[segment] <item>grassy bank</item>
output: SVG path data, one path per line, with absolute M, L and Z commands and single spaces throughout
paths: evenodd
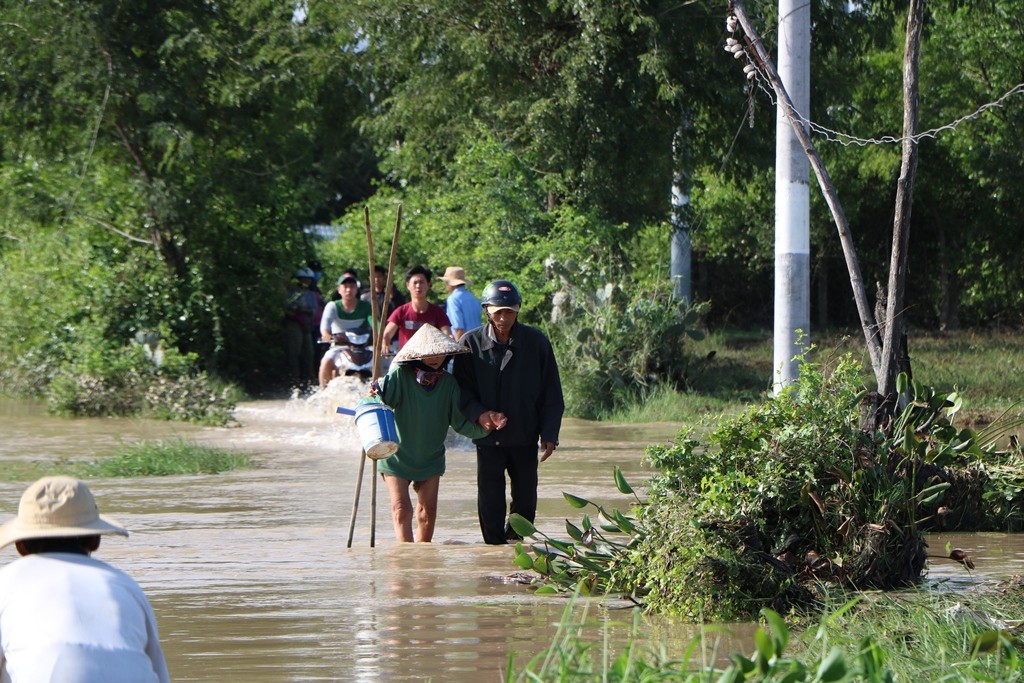
M 550 647 L 519 669 L 510 663 L 506 683 L 541 681 L 548 683 L 639 683 L 649 681 L 667 681 L 677 683 L 721 683 L 739 681 L 815 681 L 880 683 L 895 681 L 1024 681 L 1024 663 L 1019 656 L 1021 628 L 1024 616 L 1020 581 L 988 591 L 966 595 L 937 592 L 912 592 L 897 594 L 867 594 L 849 602 L 835 602 L 817 623 L 786 622 L 775 613 L 765 612 L 761 628 L 744 652 L 726 652 L 721 649 L 721 632 L 729 627 L 705 627 L 692 642 L 638 645 L 644 640 L 640 619 L 634 620 L 633 639 L 620 651 L 611 651 L 603 634 L 587 631 L 570 606 Z
M 200 445 L 179 439 L 146 441 L 123 446 L 110 457 L 76 465 L 72 468 L 78 476 L 99 477 L 126 477 L 213 474 L 240 469 L 248 469 L 254 466 L 253 460 L 246 454 L 226 449 Z
M 630 406 L 608 417 L 611 421 L 634 422 L 684 422 L 691 425 L 737 414 L 766 395 L 770 389 L 773 363 L 772 335 L 770 330 L 713 332 L 701 341 L 690 342 L 692 352 L 697 359 L 687 371 L 689 390 L 681 391 L 663 387 L 655 390 L 643 403 Z M 1017 332 L 963 331 L 944 333 L 912 331 L 909 336 L 909 347 L 914 378 L 944 392 L 957 388 L 965 400 L 964 419 L 969 423 L 984 424 L 1006 410 L 1022 410 L 1020 402 L 1024 397 L 1024 347 Z M 814 350 L 811 358 L 851 352 L 865 367 L 864 386 L 875 388 L 861 332 L 832 330 L 813 337 Z
M 234 470 L 254 468 L 256 464 L 248 454 L 228 449 L 206 446 L 180 439 L 142 441 L 120 446 L 111 455 L 87 461 L 59 460 L 55 461 L 14 462 L 6 464 L 2 478 L 9 481 L 33 480 L 44 476 L 64 474 L 84 479 L 106 477 L 129 477 L 216 474 Z

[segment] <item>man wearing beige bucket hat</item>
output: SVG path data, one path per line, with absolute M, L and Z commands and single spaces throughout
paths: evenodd
M 0 526 L 0 549 L 13 543 L 21 557 L 0 569 L 0 682 L 119 683 L 168 683 L 170 679 L 159 640 L 155 615 L 141 587 L 125 573 L 90 556 L 100 546 L 100 535 L 129 535 L 117 521 L 100 514 L 87 484 L 67 476 L 45 477 L 29 486 L 21 497 L 17 517 Z
M 449 266 L 439 280 L 443 281 L 449 293 L 445 303 L 446 313 L 451 323 L 451 331 L 454 339 L 459 340 L 463 334 L 480 326 L 482 319 L 482 309 L 479 299 L 468 289 L 464 269 L 456 266 Z
M 460 394 L 458 384 L 444 369 L 450 356 L 467 350 L 428 322 L 421 326 L 394 358 L 389 374 L 370 390 L 393 409 L 399 440 L 398 452 L 386 459 L 378 461 L 378 467 L 388 487 L 392 505 L 392 517 L 396 540 L 404 542 L 428 542 L 432 540 L 436 519 L 440 477 L 445 473 L 445 439 L 450 425 L 456 432 L 471 438 L 487 436 L 488 430 L 466 419 L 460 410 Z M 414 512 L 409 491 L 410 484 L 418 495 Z M 417 523 L 415 538 L 413 532 L 413 518 Z

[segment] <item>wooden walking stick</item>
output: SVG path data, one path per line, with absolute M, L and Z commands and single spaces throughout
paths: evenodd
M 402 204 L 398 207 L 395 231 L 392 241 L 388 272 L 382 299 L 379 320 L 377 316 L 377 306 L 375 293 L 371 291 L 371 305 L 375 315 L 373 342 L 373 355 L 371 377 L 371 384 L 376 382 L 380 373 L 380 356 L 383 351 L 383 339 L 389 306 L 390 294 L 393 281 L 393 273 L 396 256 L 396 251 L 401 220 Z M 372 471 L 371 500 L 371 535 L 370 546 L 374 548 L 375 542 L 376 498 L 377 484 L 377 460 L 373 459 Z M 371 275 L 375 270 L 375 266 L 372 245 L 372 240 L 368 231 L 368 240 Z M 368 212 L 367 214 L 367 230 L 369 231 Z
M 365 463 L 367 456 L 365 449 L 361 449 L 361 453 L 348 534 L 347 547 L 351 548 Z M 374 276 L 374 260 L 372 236 L 368 205 L 364 209 L 364 221 L 368 250 L 370 278 Z M 375 539 L 376 480 L 376 463 L 374 460 L 373 477 L 371 488 L 371 533 L 370 546 L 374 547 Z M 380 332 L 378 315 L 375 296 L 371 296 L 370 300 L 372 313 L 371 318 L 372 325 L 371 329 L 372 347 L 376 356 L 377 337 Z M 374 370 L 371 383 L 377 379 L 376 368 L 378 364 L 374 356 L 373 364 Z
M 347 547 L 351 549 L 353 538 L 357 511 L 360 494 L 361 483 L 363 478 L 364 465 L 367 458 L 365 450 L 362 450 L 353 502 L 351 513 L 349 529 L 348 534 Z
M 372 343 L 373 357 L 372 362 L 371 385 L 380 377 L 380 356 L 383 350 L 383 329 L 387 316 L 390 298 L 388 295 L 393 287 L 393 274 L 397 251 L 397 245 L 400 229 L 402 206 L 399 204 L 394 236 L 392 242 L 388 272 L 381 311 L 378 311 L 377 301 L 372 291 L 370 299 L 372 315 Z M 362 448 L 359 469 L 351 515 L 347 547 L 351 548 L 365 462 L 368 456 Z M 376 494 L 377 484 L 377 463 L 374 459 L 371 486 L 371 527 L 370 546 L 375 547 Z M 367 240 L 370 278 L 375 271 L 375 261 L 368 207 L 364 207 L 364 221 Z

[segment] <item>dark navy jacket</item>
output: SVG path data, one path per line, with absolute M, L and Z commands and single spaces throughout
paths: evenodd
M 521 446 L 538 445 L 539 438 L 557 444 L 564 404 L 557 364 L 549 339 L 536 328 L 517 322 L 511 331 L 509 344 L 503 354 L 488 333 L 488 324 L 465 334 L 459 341 L 471 351 L 454 356 L 453 373 L 460 386 L 462 411 L 468 420 L 475 422 L 484 411 L 492 410 L 504 413 L 509 420 L 506 427 L 474 441 L 477 445 L 500 446 Z

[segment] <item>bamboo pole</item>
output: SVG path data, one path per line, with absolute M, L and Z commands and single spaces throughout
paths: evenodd
M 362 449 L 356 483 L 348 535 L 347 546 L 351 549 L 365 464 L 367 456 L 364 448 Z M 367 205 L 364 209 L 364 222 L 368 248 L 369 270 L 369 276 L 373 278 L 374 268 L 374 259 L 372 234 L 369 216 L 369 209 Z M 376 480 L 376 465 L 374 461 L 373 474 L 373 480 L 371 486 L 371 535 L 370 546 L 374 547 L 375 537 Z M 376 348 L 379 329 L 379 322 L 375 297 L 371 296 L 371 328 L 372 348 Z M 372 365 L 376 368 L 376 358 Z M 376 372 L 372 380 L 376 380 Z
M 399 205 L 390 253 L 388 272 L 381 308 L 378 312 L 376 297 L 372 291 L 370 299 L 372 315 L 372 327 L 371 331 L 373 356 L 372 360 L 371 385 L 376 382 L 380 374 L 380 357 L 383 351 L 383 330 L 387 316 L 390 299 L 389 294 L 393 286 L 393 276 L 397 252 L 397 246 L 401 223 L 402 205 Z M 363 448 L 361 455 L 350 522 L 347 547 L 351 548 L 365 463 L 368 456 Z M 377 472 L 377 461 L 373 460 L 371 487 L 371 514 L 370 547 L 375 547 Z M 372 279 L 375 272 L 375 260 L 371 227 L 368 207 L 364 207 L 364 221 L 367 241 L 369 273 Z
M 351 549 L 353 538 L 360 493 L 361 484 L 363 477 L 364 466 L 367 458 L 365 451 L 362 449 L 352 508 L 350 516 L 350 520 L 347 543 L 347 547 Z
M 382 318 L 386 322 L 390 300 L 390 295 L 393 285 L 394 270 L 396 258 L 398 240 L 401 226 L 402 210 L 402 205 L 399 204 L 397 212 L 395 231 L 393 235 L 389 260 L 388 273 L 385 286 L 382 304 Z M 382 345 L 383 339 L 383 330 L 379 337 L 374 342 L 374 351 L 373 374 L 375 380 L 380 371 L 379 358 L 383 351 Z M 382 322 L 382 326 L 387 324 Z
M 370 301 L 372 314 L 372 332 L 371 337 L 373 353 L 371 364 L 372 369 L 371 387 L 378 377 L 376 370 L 378 364 L 376 359 L 377 353 L 378 339 L 383 333 L 382 327 L 383 323 L 380 318 L 372 283 L 375 272 L 375 260 L 372 233 L 369 217 L 369 209 L 367 205 L 364 209 L 364 219 L 368 251 L 369 268 L 368 273 L 371 291 Z M 377 480 L 377 463 L 375 459 L 372 464 L 371 485 L 370 532 L 370 548 L 375 547 Z
M 380 371 L 380 357 L 383 352 L 383 339 L 389 305 L 391 289 L 393 285 L 393 276 L 401 218 L 402 208 L 401 203 L 398 207 L 395 230 L 392 240 L 388 272 L 382 299 L 380 321 L 373 338 L 373 353 L 371 377 L 371 383 L 377 382 Z M 375 529 L 376 497 L 378 473 L 376 460 L 374 460 L 372 470 L 371 499 L 371 548 L 375 543 Z M 371 291 L 371 305 L 376 312 L 376 295 Z M 371 248 L 371 271 L 375 270 Z

